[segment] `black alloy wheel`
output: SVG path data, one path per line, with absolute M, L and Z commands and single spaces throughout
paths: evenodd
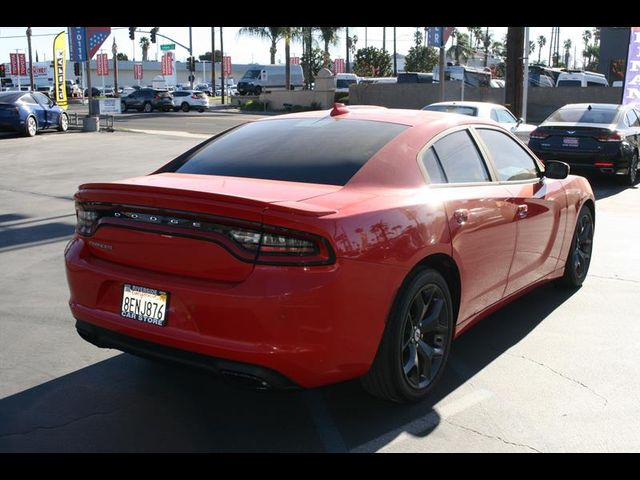
M 573 288 L 577 288 L 581 286 L 585 279 L 589 268 L 592 252 L 593 244 L 594 226 L 593 215 L 588 207 L 583 206 L 579 213 L 570 249 L 566 263 L 564 274 L 560 282 L 565 286 Z
M 190 106 L 187 102 L 183 102 L 181 106 L 182 111 L 185 112 L 189 112 L 190 108 Z
M 377 354 L 371 369 L 361 380 L 364 388 L 370 393 L 381 398 L 397 402 L 413 402 L 421 400 L 426 397 L 437 383 L 444 370 L 451 344 L 453 331 L 453 309 L 448 285 L 440 273 L 432 269 L 424 269 L 415 274 L 412 279 L 401 291 L 393 309 Z

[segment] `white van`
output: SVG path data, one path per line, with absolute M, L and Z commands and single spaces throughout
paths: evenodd
M 609 86 L 608 82 L 603 74 L 585 71 L 567 71 L 559 74 L 556 84 L 556 87 L 576 86 L 580 87 Z
M 335 75 L 335 79 L 336 87 L 335 92 L 340 93 L 345 93 L 343 92 L 349 93 L 349 85 L 359 83 L 359 77 L 352 73 L 339 73 Z
M 237 90 L 240 95 L 250 94 L 259 95 L 264 90 L 281 89 L 285 89 L 285 65 L 276 64 L 278 65 L 259 65 L 251 66 L 237 84 Z M 304 84 L 304 79 L 302 66 L 298 64 L 292 64 L 290 70 L 290 83 L 291 89 L 303 88 Z

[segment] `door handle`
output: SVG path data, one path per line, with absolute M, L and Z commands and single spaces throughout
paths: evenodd
M 463 224 L 467 222 L 468 220 L 469 211 L 466 209 L 459 209 L 454 211 L 454 218 L 458 224 Z
M 521 219 L 527 217 L 528 211 L 528 207 L 525 203 L 524 205 L 518 205 L 517 208 L 517 217 Z

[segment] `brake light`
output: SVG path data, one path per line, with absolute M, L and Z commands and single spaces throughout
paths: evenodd
M 624 134 L 617 132 L 607 132 L 609 133 L 604 133 L 597 136 L 596 139 L 597 141 L 606 142 L 618 142 L 624 140 L 625 137 Z
M 192 99 L 196 99 L 196 101 L 199 97 L 195 94 L 194 93 L 191 97 Z
M 610 162 L 596 162 L 595 161 L 594 166 L 599 167 L 613 167 L 614 165 L 614 163 Z
M 550 135 L 538 129 L 536 129 L 530 133 L 530 138 L 540 139 L 544 139 L 549 137 Z
M 76 211 L 77 221 L 76 232 L 81 235 L 86 236 L 92 236 L 95 230 L 99 216 L 98 212 L 93 210 L 87 210 L 83 209 L 81 205 L 76 204 Z
M 154 98 L 155 99 L 159 100 L 161 97 L 159 95 L 155 95 Z

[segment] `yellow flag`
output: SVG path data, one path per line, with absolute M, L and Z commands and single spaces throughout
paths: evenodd
M 66 32 L 63 31 L 55 37 L 53 46 L 54 70 L 54 84 L 55 100 L 58 105 L 59 106 L 66 109 L 68 105 L 65 80 L 66 78 L 65 72 L 66 62 Z

